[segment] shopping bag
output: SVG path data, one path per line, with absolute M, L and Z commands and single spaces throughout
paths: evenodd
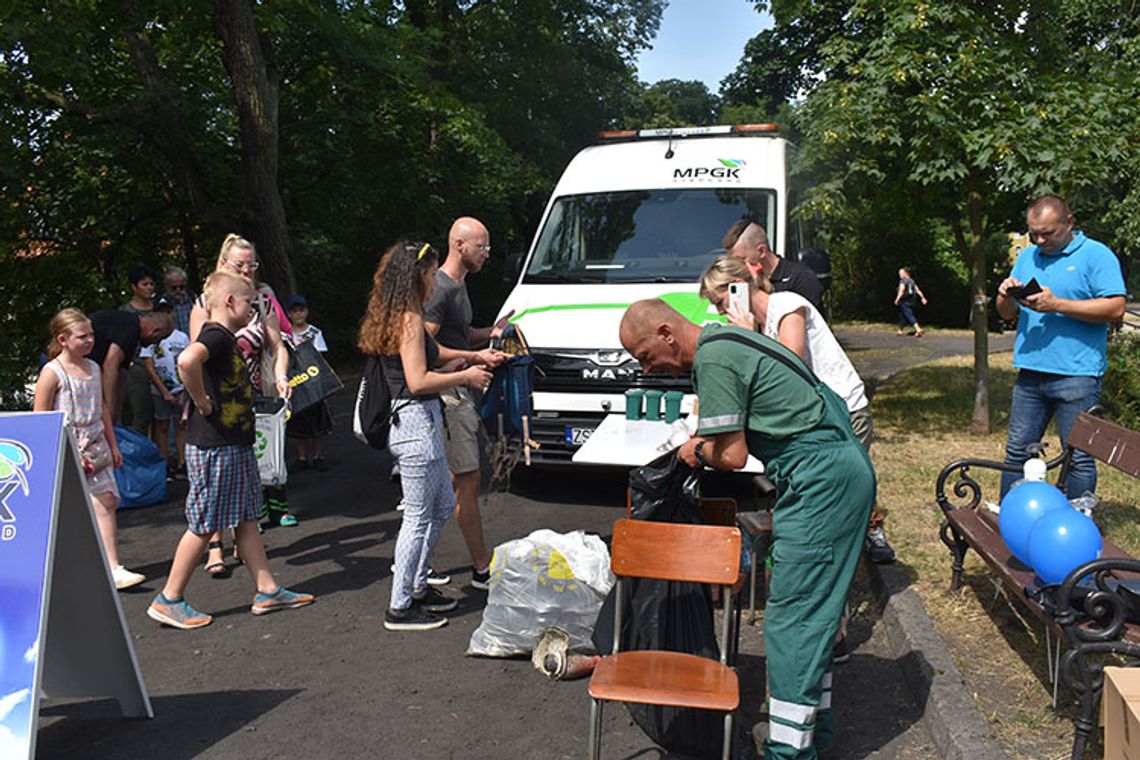
M 151 506 L 166 501 L 166 462 L 153 442 L 143 434 L 126 427 L 114 426 L 114 433 L 123 461 L 122 466 L 113 471 L 120 496 L 120 508 L 126 508 Z
M 290 411 L 290 404 L 283 399 L 272 397 L 259 397 L 255 402 L 255 437 L 254 450 L 257 458 L 260 480 L 263 486 L 283 486 L 287 479 L 287 468 L 285 457 L 286 424 Z
M 293 412 L 300 412 L 318 403 L 343 388 L 343 384 L 321 354 L 310 341 L 290 348 L 288 368 L 288 380 L 292 390 L 290 404 Z

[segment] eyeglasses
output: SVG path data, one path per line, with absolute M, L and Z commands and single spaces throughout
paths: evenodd
M 248 271 L 250 272 L 255 271 L 259 268 L 259 263 L 255 261 L 253 262 L 239 262 L 228 260 L 225 263 L 237 272 Z
M 480 253 L 490 253 L 491 249 L 491 244 L 483 244 L 481 245 L 475 246 Z

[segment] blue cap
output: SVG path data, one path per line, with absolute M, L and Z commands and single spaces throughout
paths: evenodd
M 286 304 L 286 311 L 291 310 L 295 307 L 302 306 L 308 309 L 308 304 L 307 300 L 303 295 L 295 294 L 289 298 Z

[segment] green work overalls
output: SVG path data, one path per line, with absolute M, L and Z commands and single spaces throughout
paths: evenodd
M 834 743 L 831 709 L 831 664 L 833 643 L 861 551 L 877 484 L 867 452 L 851 432 L 849 414 L 842 400 L 824 384 L 814 381 L 816 391 L 824 400 L 824 414 L 816 427 L 781 442 L 746 430 L 749 452 L 765 463 L 766 472 L 779 490 L 773 514 L 773 538 L 770 551 L 771 578 L 764 620 L 764 631 L 769 691 L 769 729 L 763 755 L 766 760 L 809 760 L 817 757 L 816 747 L 825 749 Z M 809 382 L 804 376 L 788 382 Z

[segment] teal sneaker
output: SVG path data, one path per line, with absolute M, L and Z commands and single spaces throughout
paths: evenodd
M 149 617 L 159 622 L 179 629 L 188 630 L 203 627 L 213 622 L 213 617 L 195 610 L 183 599 L 172 601 L 168 599 L 160 592 L 148 608 L 147 613 Z
M 257 593 L 251 607 L 251 613 L 255 615 L 263 615 L 278 610 L 302 607 L 313 603 L 315 599 L 314 595 L 294 592 L 280 586 L 275 593 L 269 594 L 261 592 Z

